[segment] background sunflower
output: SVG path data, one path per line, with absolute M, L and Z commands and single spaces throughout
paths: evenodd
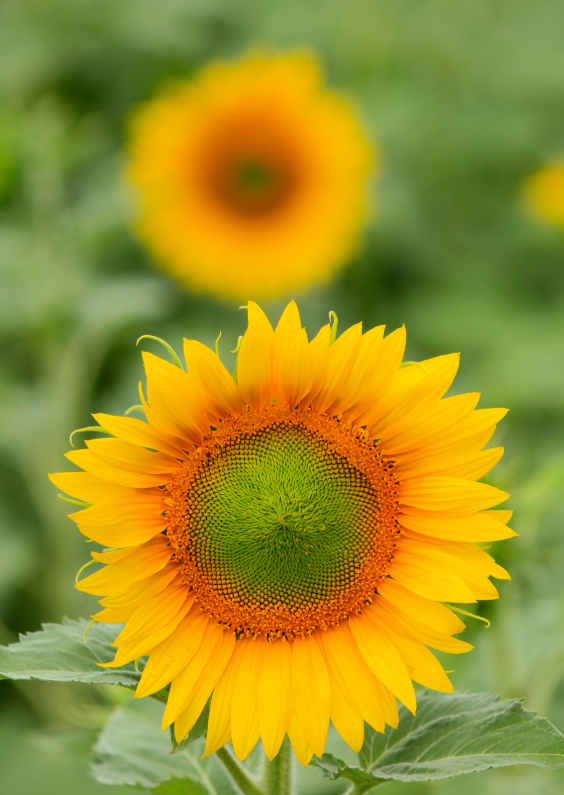
M 158 15 L 146 0 L 35 3 L 7 0 L 0 8 L 0 499 L 0 642 L 7 643 L 44 621 L 88 614 L 90 599 L 71 588 L 72 578 L 88 556 L 88 548 L 68 524 L 66 506 L 55 502 L 45 471 L 61 471 L 69 430 L 91 424 L 91 407 L 118 415 L 139 399 L 132 386 L 142 374 L 134 341 L 143 333 L 158 334 L 177 347 L 184 335 L 212 346 L 220 330 L 222 360 L 233 369 L 232 343 L 245 328 L 244 314 L 210 298 L 197 298 L 153 269 L 147 253 L 130 232 L 133 218 L 121 179 L 125 166 L 126 121 L 133 109 L 155 96 L 165 83 L 195 75 L 211 61 L 236 58 L 258 42 L 286 51 L 304 47 L 318 52 L 330 85 L 344 88 L 357 100 L 367 130 L 381 143 L 385 166 L 378 188 L 379 217 L 366 232 L 361 250 L 335 280 L 300 297 L 301 318 L 310 334 L 326 322 L 326 307 L 335 309 L 344 328 L 362 320 L 366 325 L 408 326 L 408 360 L 422 360 L 450 351 L 463 351 L 459 392 L 480 386 L 484 405 L 512 407 L 492 445 L 505 444 L 506 454 L 488 481 L 511 493 L 518 539 L 491 549 L 497 560 L 512 572 L 512 584 L 501 582 L 502 600 L 480 603 L 480 613 L 494 620 L 490 629 L 469 622 L 465 637 L 477 649 L 455 659 L 454 686 L 527 697 L 526 703 L 564 729 L 564 644 L 562 640 L 563 486 L 564 239 L 560 227 L 537 223 L 523 203 L 523 186 L 528 176 L 564 152 L 562 4 L 553 0 L 505 0 L 475 3 L 353 0 L 344 16 L 341 3 L 287 2 L 190 3 L 162 0 Z M 113 793 L 88 777 L 86 752 L 109 711 L 107 691 L 3 682 L 0 686 L 0 789 L 20 794 Z M 486 795 L 531 792 L 547 795 L 561 793 L 564 773 L 520 769 L 485 772 L 474 778 L 411 786 L 412 795 L 463 795 L 479 785 Z M 303 788 L 334 788 L 306 769 Z M 264 305 L 271 321 L 279 317 L 283 300 Z
M 375 145 L 371 145 L 352 104 L 335 92 L 324 88 L 320 61 L 311 53 L 298 51 L 279 54 L 249 53 L 235 62 L 213 62 L 191 79 L 174 84 L 137 110 L 130 123 L 128 177 L 138 189 L 138 233 L 165 268 L 191 288 L 227 298 L 276 296 L 326 279 L 357 250 L 360 230 L 368 215 L 368 178 L 375 172 Z

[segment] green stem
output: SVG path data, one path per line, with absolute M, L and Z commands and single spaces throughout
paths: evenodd
M 266 795 L 262 790 L 248 773 L 240 764 L 233 755 L 225 746 L 215 752 L 216 757 L 223 765 L 233 782 L 244 795 Z
M 293 755 L 288 737 L 286 736 L 276 757 L 270 762 L 265 760 L 262 779 L 263 789 L 267 795 L 293 795 Z

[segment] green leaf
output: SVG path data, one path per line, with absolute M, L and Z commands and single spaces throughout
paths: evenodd
M 64 619 L 62 624 L 45 624 L 41 631 L 20 636 L 20 641 L 7 647 L 0 646 L 0 678 L 24 680 L 36 679 L 50 681 L 65 682 L 100 683 L 130 686 L 136 686 L 141 676 L 136 670 L 133 663 L 118 669 L 107 669 L 99 667 L 98 663 L 110 662 L 115 657 L 115 649 L 111 645 L 119 633 L 120 626 L 96 623 L 88 630 L 86 644 L 83 635 L 88 623 L 84 618 L 76 621 Z
M 157 795 L 201 795 L 201 793 L 207 793 L 207 790 L 199 783 L 185 778 L 183 779 L 174 778 L 166 782 L 151 790 L 151 791 Z
M 174 734 L 174 723 L 170 728 L 170 733 L 172 744 L 172 749 L 171 753 L 175 754 L 185 749 L 193 743 L 194 741 L 206 736 L 207 732 L 211 699 L 211 697 L 206 704 L 200 716 L 187 736 L 178 744 Z
M 179 795 L 183 793 L 202 795 L 208 791 L 199 780 L 188 754 L 171 755 L 169 738 L 162 731 L 160 726 L 164 706 L 150 699 L 131 700 L 114 711 L 101 733 L 93 751 L 92 773 L 99 782 L 106 784 L 139 787 L 152 790 L 161 795 Z
M 549 721 L 523 709 L 521 701 L 505 700 L 486 694 L 438 694 L 424 693 L 418 700 L 417 716 L 413 716 L 404 708 L 400 707 L 400 722 L 396 731 L 387 727 L 384 735 L 366 727 L 364 744 L 359 754 L 360 767 L 351 766 L 330 754 L 312 760 L 311 764 L 317 766 L 328 780 L 345 778 L 353 782 L 360 793 L 366 791 L 384 780 L 419 781 L 436 780 L 495 767 L 525 764 L 548 768 L 564 767 L 564 737 Z

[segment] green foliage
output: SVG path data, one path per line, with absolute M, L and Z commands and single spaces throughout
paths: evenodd
M 65 619 L 62 625 L 54 624 L 44 624 L 42 631 L 20 636 L 20 642 L 6 647 L 0 647 L 0 678 L 19 680 L 39 679 L 54 682 L 79 682 L 93 684 L 118 684 L 133 687 L 138 683 L 140 676 L 132 663 L 118 669 L 102 668 L 97 664 L 111 661 L 116 654 L 111 645 L 119 632 L 115 625 L 95 623 L 88 631 L 85 642 L 83 636 L 88 623 L 84 620 L 73 621 Z
M 448 695 L 426 693 L 419 697 L 416 717 L 401 707 L 399 727 L 382 735 L 367 727 L 364 745 L 359 754 L 359 767 L 349 765 L 329 753 L 312 761 L 327 779 L 347 778 L 363 791 L 385 780 L 416 781 L 435 780 L 494 767 L 524 764 L 556 768 L 564 766 L 564 737 L 546 720 L 524 710 L 519 701 L 502 701 L 484 694 L 464 694 Z M 187 738 L 178 745 L 171 730 L 172 746 L 157 724 L 164 708 L 153 699 L 144 699 L 118 708 L 111 716 L 94 749 L 93 773 L 99 782 L 110 784 L 123 784 L 153 789 L 167 780 L 166 788 L 158 792 L 174 794 L 176 783 L 167 779 L 194 777 L 193 766 L 184 752 L 206 733 L 209 710 L 209 702 Z M 0 648 L 0 676 L 12 679 L 39 679 L 55 682 L 74 682 L 136 686 L 140 676 L 131 664 L 121 669 L 103 669 L 97 664 L 112 660 L 115 625 L 94 624 L 88 632 L 88 645 L 82 638 L 88 622 L 66 620 L 62 625 L 48 624 L 39 632 L 22 636 L 19 643 Z M 190 791 L 197 795 L 205 790 L 196 776 Z M 158 693 L 155 700 L 166 701 L 166 693 Z
M 387 726 L 385 734 L 380 734 L 367 726 L 364 744 L 358 756 L 359 766 L 350 766 L 330 754 L 324 754 L 321 759 L 314 758 L 311 763 L 320 769 L 325 778 L 332 780 L 344 778 L 354 783 L 358 791 L 366 791 L 382 781 L 395 780 L 410 782 L 437 780 L 496 767 L 524 764 L 557 768 L 564 767 L 564 737 L 549 721 L 523 709 L 520 701 L 504 700 L 485 694 L 448 694 L 426 693 L 419 697 L 416 717 L 401 706 L 399 726 L 394 730 Z
M 207 791 L 198 778 L 194 765 L 186 754 L 171 755 L 168 737 L 162 731 L 159 724 L 162 718 L 163 708 L 151 699 L 144 699 L 137 701 L 133 700 L 115 710 L 103 730 L 93 750 L 92 773 L 100 783 L 136 786 L 151 790 L 162 795 L 175 795 L 180 792 L 192 795 L 203 795 Z
M 477 647 L 470 655 L 443 659 L 456 687 L 502 693 L 503 697 L 527 696 L 527 704 L 564 729 L 563 529 L 564 369 L 564 233 L 534 221 L 520 196 L 523 179 L 541 164 L 564 153 L 564 49 L 562 45 L 564 6 L 560 0 L 478 0 L 464 4 L 457 0 L 353 0 L 343 14 L 343 2 L 310 0 L 274 0 L 270 3 L 187 0 L 52 0 L 48 3 L 8 0 L 0 4 L 0 621 L 0 643 L 10 644 L 21 630 L 37 630 L 43 622 L 93 612 L 95 600 L 72 589 L 73 578 L 89 553 L 44 473 L 68 468 L 63 456 L 71 430 L 92 424 L 91 411 L 121 412 L 138 401 L 137 384 L 144 374 L 135 339 L 146 333 L 168 340 L 179 351 L 183 334 L 213 344 L 222 329 L 221 355 L 232 371 L 235 343 L 246 322 L 238 307 L 189 294 L 157 270 L 131 232 L 131 202 L 123 189 L 124 133 L 131 110 L 174 77 L 191 75 L 210 59 L 234 55 L 259 41 L 285 48 L 304 46 L 318 49 L 332 83 L 358 100 L 367 130 L 382 144 L 384 169 L 377 191 L 377 216 L 355 260 L 334 281 L 297 296 L 307 333 L 314 333 L 334 308 L 344 329 L 352 323 L 407 325 L 409 361 L 456 350 L 463 352 L 455 392 L 481 390 L 481 408 L 501 404 L 512 409 L 493 442 L 506 445 L 506 455 L 493 474 L 494 484 L 511 491 L 518 539 L 495 545 L 492 553 L 510 571 L 513 581 L 501 584 L 501 601 L 478 606 L 492 623 L 490 630 L 470 625 L 463 636 Z M 28 733 L 55 723 L 72 732 L 73 709 L 81 687 L 0 682 L 0 791 L 62 795 L 105 789 L 83 777 L 73 759 L 50 764 L 47 782 Z M 457 795 L 478 790 L 485 795 L 557 795 L 564 790 L 562 774 L 531 767 L 489 772 L 410 787 L 419 795 Z M 17 670 L 20 652 L 8 652 L 12 673 L 29 679 L 39 671 Z M 327 792 L 339 785 L 316 778 L 309 792 Z M 282 301 L 268 301 L 264 310 L 275 321 Z M 395 795 L 404 785 L 392 782 L 386 789 Z M 80 658 L 90 652 L 76 640 Z M 138 679 L 132 665 L 126 675 Z

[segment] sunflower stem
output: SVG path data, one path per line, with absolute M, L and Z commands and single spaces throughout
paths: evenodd
M 255 781 L 236 759 L 229 749 L 222 747 L 215 752 L 216 757 L 224 767 L 233 782 L 244 795 L 266 795 Z
M 276 757 L 271 761 L 265 760 L 263 771 L 262 783 L 262 787 L 266 795 L 293 795 L 293 755 L 288 737 L 286 736 Z

